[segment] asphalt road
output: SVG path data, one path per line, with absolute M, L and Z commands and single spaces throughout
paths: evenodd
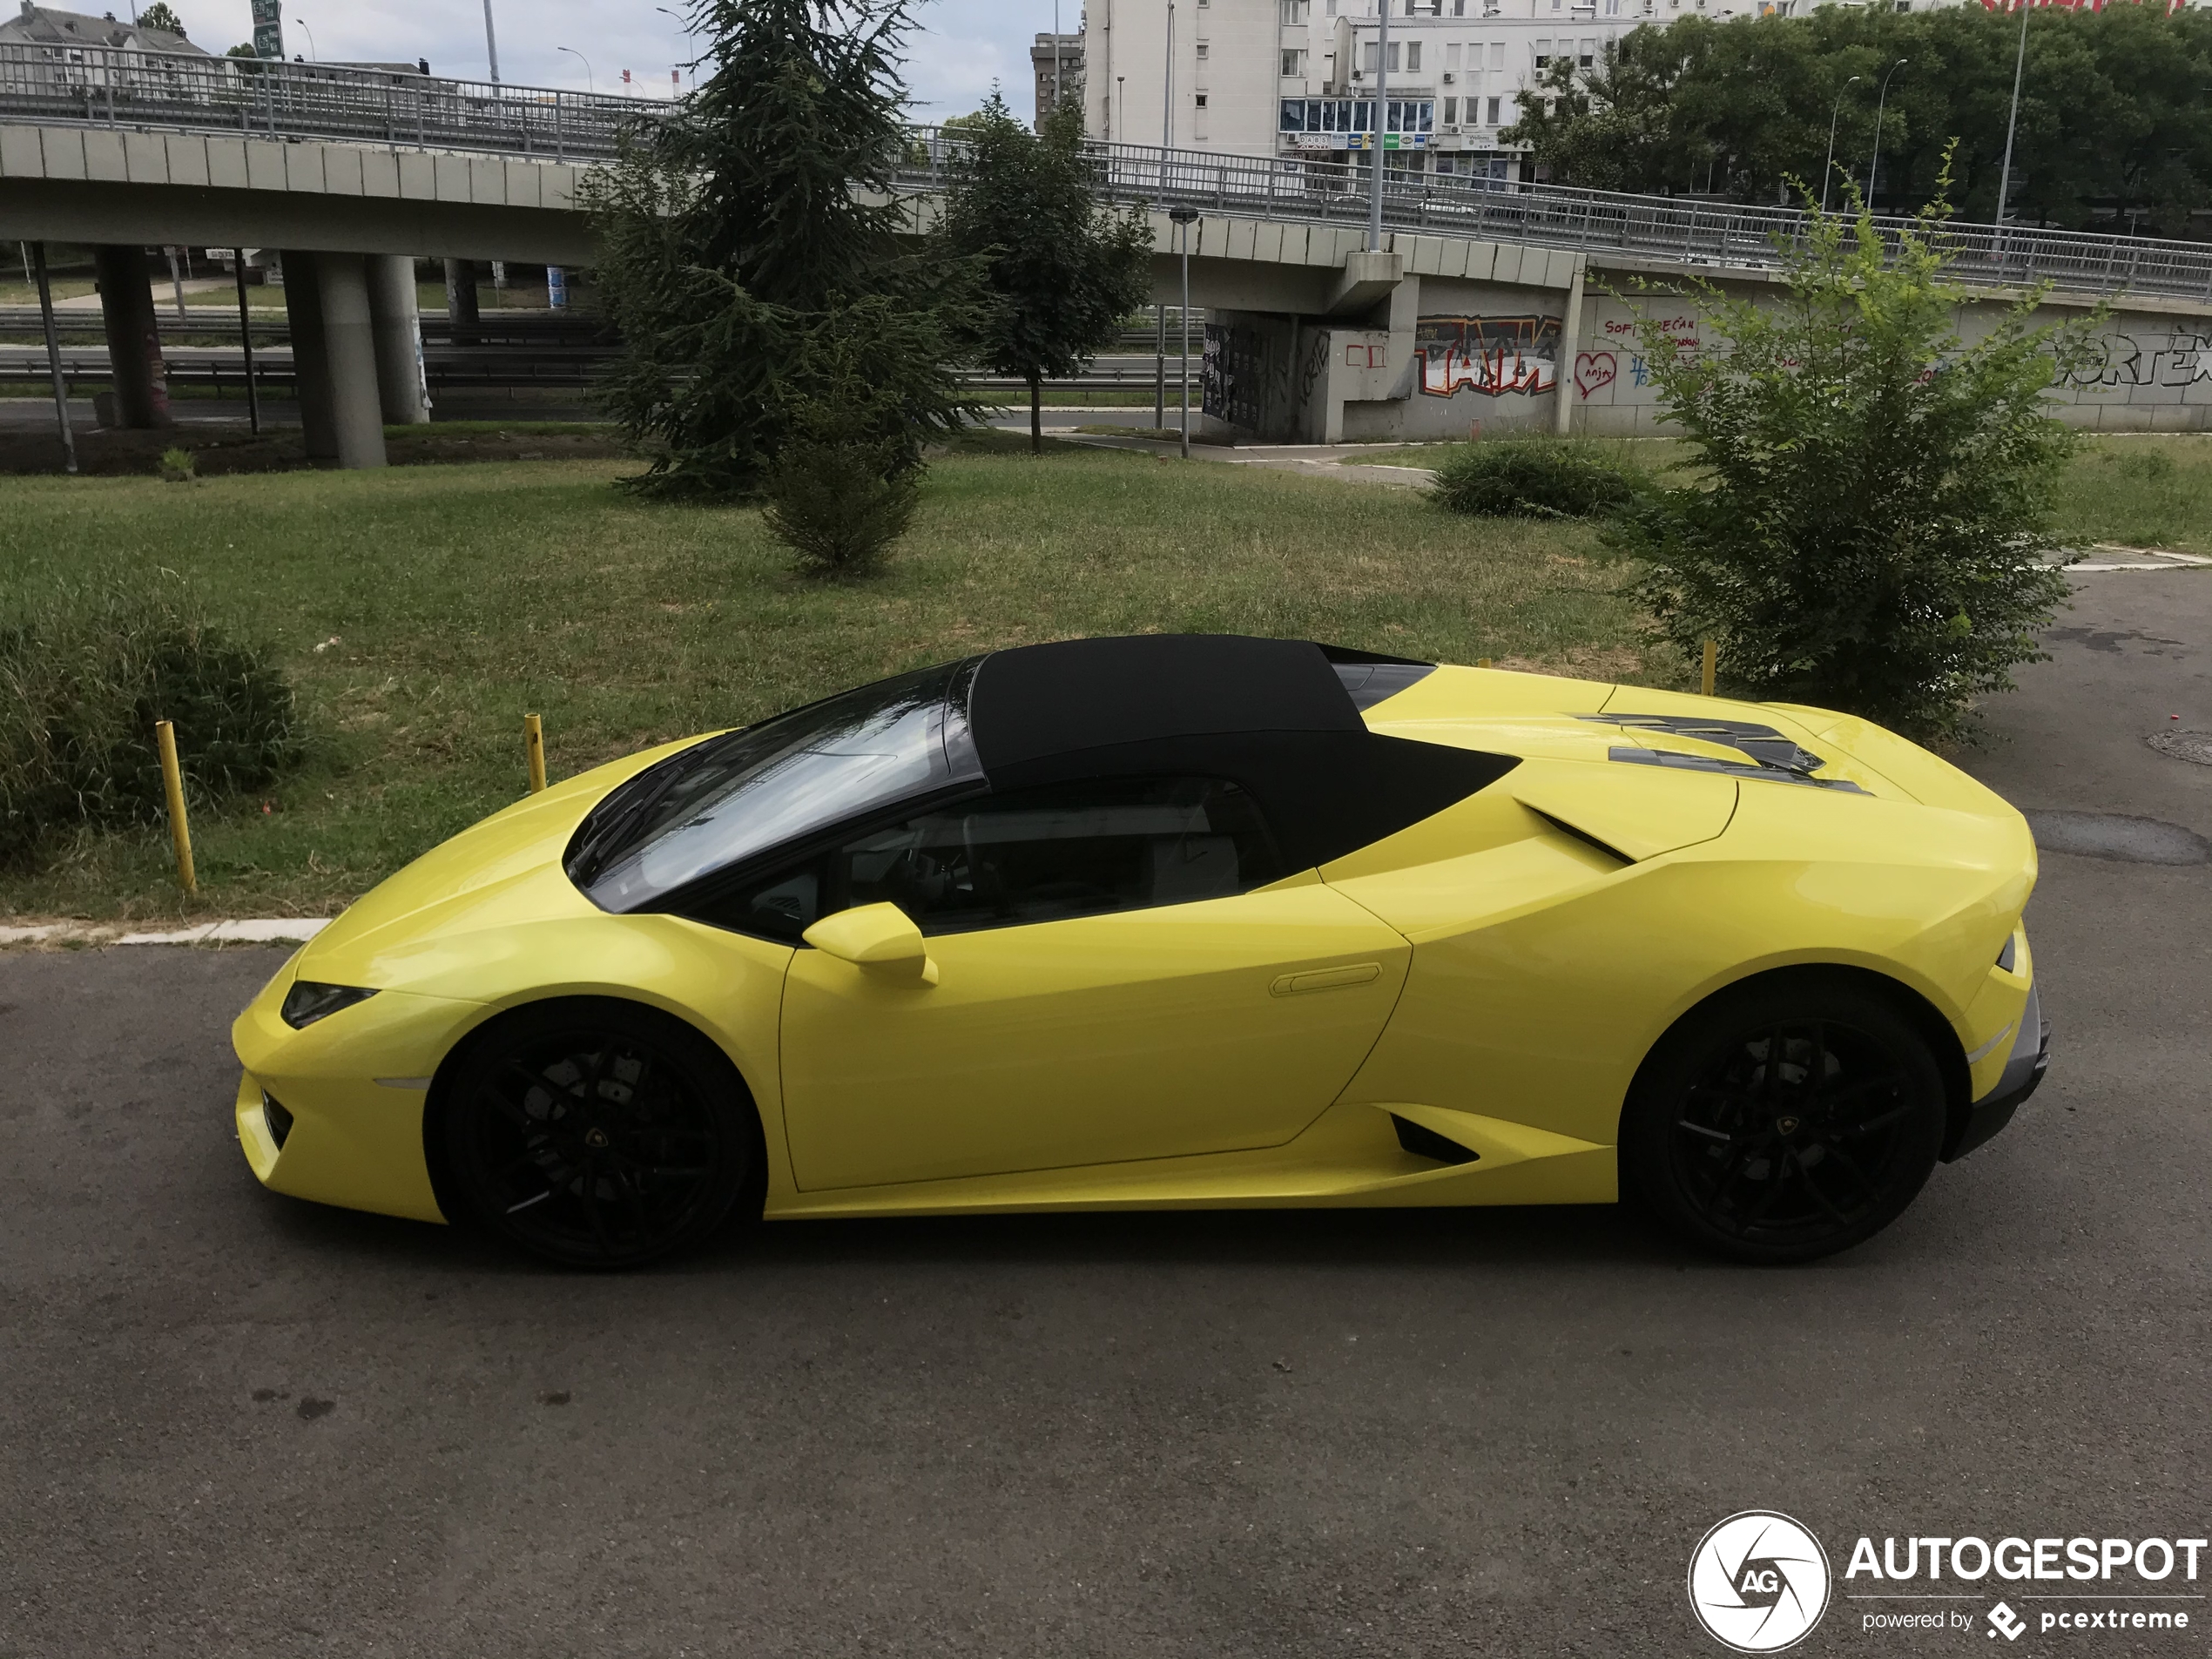
M 1750 1271 L 1688 1255 L 1610 1211 L 789 1224 L 666 1271 L 609 1279 L 545 1273 L 443 1230 L 309 1208 L 259 1190 L 233 1144 L 226 1022 L 278 959 L 266 953 L 167 950 L 0 956 L 0 1655 L 1689 1655 L 1723 1652 L 1691 1625 L 1682 1584 L 1695 1541 L 1732 1510 L 1771 1506 L 1805 1521 L 1841 1565 L 1856 1534 L 2205 1535 L 2208 1514 L 2208 1076 L 2212 870 L 2051 855 L 2030 918 L 2057 1049 L 2050 1082 L 2007 1135 L 1938 1177 L 1904 1222 L 1859 1251 L 1806 1271 Z M 2212 834 L 2212 770 L 2154 754 L 2142 737 L 2170 722 L 2212 730 L 2212 573 L 2082 577 L 2080 604 L 1993 721 L 2001 741 L 1975 765 L 2026 807 L 2141 813 Z M 1840 1602 L 1799 1652 L 2202 1653 L 2209 1613 L 2187 1635 L 1869 1635 Z

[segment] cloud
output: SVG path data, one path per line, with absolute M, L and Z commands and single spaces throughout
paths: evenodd
M 491 0 L 502 80 L 516 84 L 584 90 L 588 80 L 600 92 L 621 91 L 626 68 L 634 95 L 666 98 L 671 72 L 697 54 L 679 23 L 647 0 L 624 0 L 613 6 L 576 0 Z M 1052 0 L 930 0 L 918 10 L 919 27 L 907 42 L 907 77 L 917 119 L 934 119 L 974 109 L 997 80 L 1017 112 L 1026 114 L 1031 101 L 1028 52 L 1034 35 L 1053 28 Z M 429 62 L 435 72 L 482 79 L 489 73 L 481 0 L 285 0 L 287 53 L 323 61 Z M 197 44 L 218 53 L 252 37 L 247 0 L 171 0 Z M 1082 0 L 1061 0 L 1061 27 L 1075 30 Z M 671 12 L 684 13 L 682 0 L 665 0 Z

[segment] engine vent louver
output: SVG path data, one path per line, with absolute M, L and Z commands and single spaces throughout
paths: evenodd
M 1713 757 L 1623 746 L 1612 748 L 1609 757 L 1612 761 L 1712 772 L 1737 776 L 1805 784 L 1851 792 L 1865 792 L 1854 783 L 1811 776 L 1826 762 L 1773 727 L 1755 723 L 1702 717 L 1626 713 L 1577 716 L 1588 722 L 1615 725 L 1628 729 L 1699 739 L 1732 748 L 1747 756 L 1748 764 L 1737 764 Z

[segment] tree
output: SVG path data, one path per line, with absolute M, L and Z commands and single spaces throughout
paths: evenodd
M 988 303 L 968 338 L 978 358 L 995 373 L 1023 379 L 1029 391 L 1033 450 L 1042 449 L 1041 381 L 1073 374 L 1115 341 L 1123 320 L 1150 297 L 1152 234 L 1142 213 L 1114 211 L 1099 201 L 1091 164 L 1084 155 L 1081 105 L 1068 99 L 1046 117 L 1041 134 L 1029 132 L 995 91 L 982 110 L 963 125 L 963 145 L 951 168 L 940 241 L 950 256 L 978 260 L 986 273 Z
M 152 3 L 140 10 L 137 15 L 138 24 L 142 29 L 165 31 L 184 38 L 186 34 L 185 27 L 175 10 L 164 0 L 152 0 Z
M 1946 151 L 1952 152 L 1952 198 L 1976 221 L 1993 216 L 2010 107 L 2019 17 L 1969 5 L 1901 13 L 1885 8 L 1822 6 L 1805 17 L 1741 18 L 1720 24 L 1696 16 L 1634 30 L 1603 63 L 1581 73 L 1564 57 L 1548 66 L 1506 138 L 1527 144 L 1554 179 L 1588 187 L 1717 194 L 1751 203 L 1786 200 L 1790 179 L 1807 179 L 1819 195 L 1834 115 L 1837 197 L 1846 178 L 1865 179 L 1881 78 L 1902 57 L 1884 109 L 1878 206 L 1907 212 L 1932 198 Z M 2024 220 L 2075 228 L 2103 221 L 2170 235 L 2188 234 L 2191 212 L 2212 203 L 2212 123 L 2203 119 L 2204 86 L 2212 83 L 2212 11 L 2117 4 L 2101 10 L 2037 8 L 2031 18 L 2007 213 Z
M 1638 318 L 1638 340 L 1669 420 L 1686 435 L 1702 478 L 1656 492 L 1605 536 L 1610 546 L 1642 562 L 1633 587 L 1662 633 L 1689 656 L 1705 637 L 1717 641 L 1721 689 L 1735 695 L 1844 709 L 1925 738 L 1959 733 L 1978 694 L 2009 687 L 2011 669 L 2040 656 L 2035 638 L 2067 594 L 2049 532 L 2055 482 L 2075 440 L 2046 401 L 2054 374 L 2082 362 L 2102 318 L 2037 328 L 2032 294 L 1979 339 L 1961 340 L 1953 328 L 1965 293 L 1942 279 L 1934 208 L 1889 252 L 1856 199 L 1852 219 L 1817 213 L 1808 245 L 1791 260 L 1785 298 L 1764 306 L 1700 285 L 1708 351 L 1686 350 L 1649 314 Z
M 901 475 L 920 470 L 924 444 L 981 414 L 957 373 L 955 336 L 972 309 L 973 268 L 932 260 L 907 239 L 909 206 L 892 192 L 892 170 L 905 142 L 896 55 L 911 0 L 702 0 L 695 13 L 713 70 L 697 93 L 662 124 L 630 133 L 617 164 L 596 177 L 589 200 L 604 250 L 597 283 L 624 345 L 599 393 L 632 444 L 654 458 L 632 486 L 653 493 L 732 497 L 758 491 L 787 435 L 803 419 L 820 428 L 823 407 L 849 400 L 848 342 L 864 340 L 869 396 L 833 425 Z

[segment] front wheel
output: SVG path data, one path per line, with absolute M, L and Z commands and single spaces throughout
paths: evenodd
M 1925 1042 L 1907 1019 L 1878 995 L 1845 981 L 1811 978 L 1781 981 L 1720 995 L 1687 1016 L 1660 1044 L 1637 1076 L 1623 1114 L 1620 1152 L 1622 1188 L 1689 1240 L 1741 1260 L 1773 1264 L 1808 1261 L 1862 1243 L 1901 1215 L 1927 1179 L 1939 1152 L 1947 1112 L 1942 1076 Z
M 612 1269 L 631 1267 L 701 1243 L 724 1221 L 759 1164 L 759 1125 L 740 1078 L 723 1054 L 688 1025 L 650 1008 L 613 999 L 573 999 L 523 1008 L 488 1028 L 462 1057 L 444 1103 L 442 1124 L 448 1184 L 468 1215 L 508 1241 L 563 1266 Z

